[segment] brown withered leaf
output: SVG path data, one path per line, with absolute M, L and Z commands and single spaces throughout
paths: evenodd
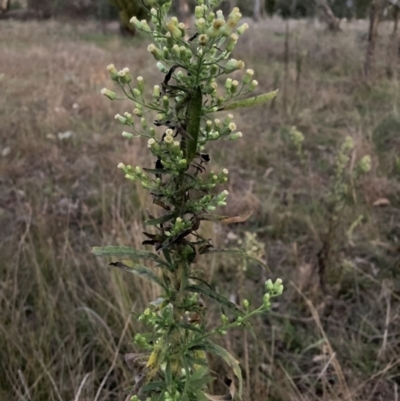
M 378 199 L 373 202 L 373 206 L 375 207 L 379 207 L 386 206 L 390 205 L 390 201 L 386 198 L 380 198 Z
M 146 361 L 148 357 L 148 354 L 142 353 L 129 353 L 124 355 L 124 357 L 125 361 L 130 369 L 141 368 L 142 368 L 146 365 Z

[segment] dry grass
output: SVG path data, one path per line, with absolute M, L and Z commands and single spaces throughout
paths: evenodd
M 400 297 L 399 276 L 400 207 L 399 111 L 398 80 L 385 77 L 385 44 L 390 28 L 383 25 L 375 78 L 367 85 L 363 83 L 361 72 L 365 42 L 365 22 L 346 25 L 342 34 L 331 36 L 313 24 L 290 21 L 290 61 L 286 78 L 283 64 L 284 24 L 277 19 L 253 27 L 236 53 L 254 67 L 263 91 L 287 84 L 286 108 L 281 97 L 267 108 L 242 112 L 237 121 L 247 140 L 211 150 L 213 166 L 230 169 L 231 213 L 255 208 L 256 212 L 248 223 L 231 228 L 240 237 L 244 230 L 258 232 L 274 277 L 283 276 L 288 290 L 269 316 L 256 322 L 257 341 L 237 331 L 222 341 L 241 359 L 245 368 L 249 400 L 356 400 L 380 401 L 399 400 L 400 379 Z M 133 382 L 134 373 L 128 370 L 120 355 L 132 351 L 131 340 L 139 325 L 129 314 L 157 296 L 153 287 L 105 267 L 105 261 L 97 261 L 90 253 L 90 246 L 105 244 L 127 244 L 140 247 L 143 215 L 149 200 L 140 189 L 126 182 L 115 167 L 120 162 L 150 166 L 143 143 L 124 141 L 113 115 L 131 108 L 129 104 L 109 102 L 98 94 L 101 88 L 110 84 L 104 67 L 112 61 L 119 67 L 129 66 L 134 75 L 143 75 L 148 83 L 162 80 L 141 40 L 125 41 L 111 33 L 104 37 L 93 23 L 77 25 L 51 21 L 44 23 L 1 22 L 0 34 L 0 253 L 0 400 L 59 401 L 123 400 L 123 390 Z M 355 203 L 346 213 L 334 244 L 325 280 L 327 291 L 321 291 L 315 264 L 328 219 L 322 200 L 330 185 L 335 148 L 350 134 L 356 143 L 354 158 L 370 153 L 374 169 L 363 181 Z M 208 260 L 204 266 L 209 277 L 224 294 L 236 293 L 237 262 L 226 258 Z M 239 293 L 255 301 L 260 298 L 266 273 L 250 267 Z M 304 162 L 298 160 L 286 140 L 285 129 L 295 124 L 305 135 Z M 226 229 L 208 227 L 209 236 L 222 243 L 227 239 Z M 355 228 L 350 241 L 346 236 L 347 229 L 363 213 L 363 222 Z M 386 207 L 372 207 L 373 202 L 383 197 L 391 202 Z M 72 136 L 63 140 L 59 134 L 70 131 Z

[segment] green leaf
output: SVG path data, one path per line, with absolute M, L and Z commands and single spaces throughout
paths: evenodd
M 187 138 L 186 151 L 186 157 L 188 165 L 189 165 L 195 156 L 197 151 L 198 136 L 199 136 L 201 118 L 202 106 L 202 92 L 200 87 L 198 86 L 193 96 L 190 100 L 188 105 L 186 117 L 187 125 L 187 132 L 191 138 Z
M 230 301 L 225 297 L 219 294 L 209 287 L 196 285 L 191 285 L 184 288 L 188 291 L 201 294 L 206 296 L 214 300 L 224 307 L 231 311 L 235 316 L 243 316 L 244 314 L 235 304 Z
M 178 216 L 178 212 L 174 211 L 165 214 L 157 218 L 147 220 L 145 223 L 147 225 L 158 225 L 166 222 L 169 221 Z
M 243 383 L 242 375 L 239 363 L 227 350 L 220 346 L 208 340 L 206 346 L 206 350 L 221 357 L 232 369 L 238 379 L 239 383 L 238 393 L 240 401 L 242 397 Z
M 250 107 L 263 104 L 275 98 L 278 92 L 278 90 L 276 90 L 271 92 L 260 95 L 246 99 L 237 101 L 230 104 L 219 109 L 218 110 L 218 111 L 227 110 L 231 110 L 239 108 L 248 107 Z
M 243 257 L 248 260 L 252 261 L 266 269 L 268 271 L 270 271 L 268 265 L 256 258 L 246 253 L 244 250 L 235 248 L 232 248 L 228 249 L 209 249 L 203 254 L 218 253 L 226 253 L 235 255 L 239 255 Z
M 162 259 L 157 255 L 151 252 L 143 250 L 139 250 L 134 248 L 122 246 L 108 246 L 104 247 L 96 247 L 92 248 L 92 253 L 98 256 L 124 256 L 134 260 L 137 259 L 141 259 L 154 261 L 161 265 L 170 268 L 169 264 Z
M 114 266 L 131 273 L 147 279 L 157 284 L 165 289 L 164 283 L 162 281 L 152 270 L 142 265 L 128 261 L 121 262 L 114 262 L 109 264 L 109 266 Z

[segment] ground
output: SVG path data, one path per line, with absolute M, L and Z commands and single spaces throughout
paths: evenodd
M 234 55 L 255 70 L 259 93 L 279 88 L 279 97 L 269 105 L 236 113 L 235 121 L 245 138 L 210 149 L 212 169 L 229 168 L 229 205 L 224 212 L 232 215 L 254 209 L 249 221 L 231 226 L 206 226 L 202 230 L 219 246 L 237 245 L 238 240 L 268 262 L 270 273 L 250 264 L 245 271 L 241 260 L 217 257 L 199 263 L 206 276 L 221 293 L 234 299 L 247 298 L 254 303 L 261 302 L 264 279 L 282 277 L 286 289 L 284 295 L 275 302 L 270 314 L 254 322 L 256 338 L 239 330 L 220 340 L 241 361 L 246 383 L 245 400 L 398 400 L 400 393 L 400 256 L 400 107 L 397 55 L 389 51 L 390 24 L 381 25 L 374 75 L 367 80 L 362 74 L 367 34 L 367 21 L 343 22 L 343 32 L 331 35 L 315 22 L 289 21 L 289 43 L 285 52 L 285 21 L 274 19 L 252 24 Z M 94 22 L 61 22 L 55 21 L 20 23 L 3 20 L 0 25 L 0 352 L 0 400 L 124 400 L 124 389 L 133 383 L 135 373 L 129 370 L 121 355 L 134 350 L 131 340 L 140 327 L 130 312 L 139 311 L 158 295 L 155 287 L 107 267 L 106 260 L 98 260 L 89 252 L 92 245 L 119 244 L 141 247 L 143 218 L 150 200 L 142 189 L 125 180 L 116 166 L 120 162 L 152 167 L 145 142 L 125 140 L 113 115 L 133 108 L 128 102 L 111 102 L 99 94 L 102 87 L 114 89 L 105 68 L 112 61 L 118 68 L 129 67 L 133 76 L 142 75 L 149 89 L 163 79 L 146 49 L 148 42 L 143 38 L 123 39 L 110 27 L 104 32 Z M 335 183 L 334 163 L 337 152 L 348 135 L 355 143 L 343 177 L 350 189 L 344 205 L 334 220 L 329 196 Z M 370 154 L 372 170 L 356 181 L 354 173 L 361 157 Z M 295 146 L 289 131 L 293 125 L 305 136 L 301 149 Z M 209 305 L 210 325 L 220 312 Z M 215 371 L 228 373 L 225 367 L 214 364 Z M 217 393 L 222 384 L 214 384 Z

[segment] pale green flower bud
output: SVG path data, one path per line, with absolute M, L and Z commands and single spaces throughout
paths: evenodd
M 234 7 L 228 17 L 228 21 L 231 25 L 233 29 L 237 24 L 242 16 L 241 12 L 240 14 L 240 10 L 238 7 Z
M 109 64 L 107 67 L 107 69 L 109 72 L 111 79 L 115 81 L 118 81 L 119 75 L 118 77 L 118 72 L 115 67 L 114 64 Z
M 220 19 L 215 19 L 213 22 L 211 27 L 207 30 L 207 34 L 212 38 L 214 38 L 218 37 L 221 33 L 221 29 L 224 25 L 224 20 Z
M 198 19 L 202 18 L 203 14 L 204 14 L 204 10 L 202 6 L 196 6 L 195 9 L 195 18 Z
M 126 124 L 127 120 L 127 119 L 119 114 L 116 114 L 115 116 L 115 120 L 116 118 L 120 123 L 125 124 Z
M 270 295 L 269 293 L 265 293 L 263 299 L 263 304 L 266 309 L 269 309 L 270 307 Z
M 229 35 L 229 39 L 226 47 L 226 51 L 230 53 L 231 52 L 233 51 L 238 41 L 238 35 L 234 33 L 233 33 Z
M 244 33 L 249 27 L 247 23 L 242 24 L 239 28 L 238 26 L 236 33 L 240 35 Z
M 218 19 L 225 20 L 222 10 L 217 10 L 216 15 Z
M 143 93 L 144 87 L 144 80 L 142 76 L 138 76 L 137 78 L 138 90 L 141 92 L 139 93 Z
M 242 69 L 243 69 L 245 65 L 243 61 L 234 59 L 231 59 L 226 63 L 225 68 L 225 73 L 230 73 L 237 70 Z
M 167 68 L 160 62 L 159 61 L 156 65 L 160 72 L 165 73 L 163 74 L 167 74 L 169 72 L 168 68 Z
M 147 49 L 153 55 L 156 60 L 159 60 L 163 58 L 163 54 L 161 50 L 157 48 L 154 44 L 150 44 Z
M 265 282 L 265 286 L 268 291 L 272 291 L 274 287 L 274 285 L 271 279 L 269 279 Z
M 142 29 L 143 31 L 147 32 L 151 32 L 151 28 L 149 26 L 146 20 L 144 18 L 142 21 L 141 19 Z
M 180 56 L 180 48 L 176 43 L 172 48 L 172 52 L 178 59 Z
M 124 131 L 123 133 L 122 131 L 122 136 L 128 139 L 130 139 L 134 138 L 134 135 L 131 133 Z
M 120 162 L 117 166 L 118 169 L 124 169 L 127 167 L 123 164 L 125 163 Z
M 254 70 L 250 69 L 247 69 L 245 74 L 242 79 L 243 84 L 247 84 L 246 85 L 250 83 L 252 79 L 254 74 Z
M 237 80 L 233 80 L 232 83 L 231 89 L 231 93 L 236 93 L 239 83 Z
M 140 108 L 137 108 L 133 109 L 133 114 L 137 115 L 138 117 L 142 117 L 143 115 L 143 110 L 139 109 Z
M 113 100 L 117 98 L 116 93 L 112 91 L 105 88 L 104 87 L 101 91 L 101 94 L 107 97 L 111 100 Z
M 249 301 L 246 299 L 243 300 L 243 305 L 246 309 L 249 308 Z
M 167 96 L 163 96 L 162 100 L 163 102 L 163 106 L 166 110 L 167 109 L 169 108 L 169 98 Z
M 225 83 L 225 87 L 228 92 L 230 92 L 230 90 L 232 86 L 232 81 L 234 81 L 230 78 L 227 78 Z
M 160 97 L 160 87 L 159 85 L 155 85 L 153 89 L 153 97 L 158 98 Z
M 198 19 L 195 23 L 195 24 L 197 28 L 200 33 L 204 33 L 205 28 L 205 24 L 206 22 L 204 18 L 202 18 Z
M 252 80 L 250 84 L 249 85 L 249 91 L 253 91 L 258 85 L 258 81 L 256 80 Z
M 142 171 L 140 167 L 138 166 L 135 167 L 135 172 L 137 175 L 141 175 L 142 173 Z
M 238 133 L 233 133 L 228 136 L 229 140 L 236 140 L 242 137 L 243 136 L 242 132 L 236 132 Z
M 223 174 L 228 175 L 229 172 L 228 169 L 225 168 L 222 170 Z
M 179 29 L 177 19 L 173 17 L 166 25 L 167 30 L 170 32 L 172 37 L 176 39 L 181 39 L 183 36 L 181 29 Z
M 131 18 L 130 23 L 134 25 L 138 30 L 141 30 L 142 29 L 142 25 L 141 21 L 138 20 L 136 16 L 135 16 Z
M 141 125 L 144 130 L 148 129 L 147 128 L 147 120 L 145 118 L 141 118 Z
M 118 74 L 120 78 L 120 82 L 123 83 L 129 83 L 133 80 L 132 79 L 129 68 L 125 67 L 124 69 L 118 72 Z

